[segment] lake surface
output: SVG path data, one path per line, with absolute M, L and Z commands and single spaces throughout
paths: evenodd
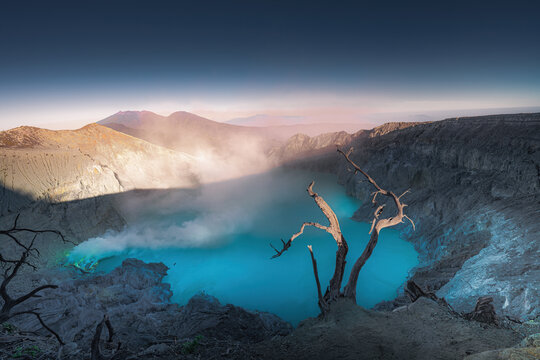
M 131 208 L 129 219 L 131 225 L 122 233 L 111 233 L 99 238 L 91 239 L 77 247 L 70 255 L 70 261 L 76 262 L 84 258 L 87 264 L 100 259 L 97 270 L 108 271 L 117 266 L 126 258 L 133 257 L 149 262 L 164 262 L 170 269 L 165 281 L 172 285 L 173 301 L 184 304 L 194 295 L 202 291 L 217 297 L 223 303 L 230 303 L 250 309 L 273 312 L 296 325 L 301 320 L 318 314 L 316 288 L 311 261 L 306 245 L 311 244 L 318 263 L 321 283 L 325 288 L 334 270 L 336 245 L 330 234 L 318 229 L 307 228 L 302 236 L 295 240 L 292 247 L 279 258 L 270 259 L 274 252 L 269 243 L 279 248 L 281 238 L 286 240 L 299 229 L 303 221 L 317 221 L 326 226 L 328 222 L 306 190 L 311 180 L 315 180 L 314 190 L 328 202 L 339 218 L 342 231 L 349 245 L 348 260 L 344 283 L 354 262 L 361 254 L 369 238 L 369 224 L 350 220 L 360 201 L 347 196 L 333 175 L 280 169 L 272 172 L 205 186 L 196 190 L 174 190 L 126 203 L 126 207 Z M 417 254 L 412 245 L 400 239 L 397 231 L 384 228 L 373 254 L 360 273 L 357 291 L 357 303 L 368 308 L 383 300 L 392 300 L 407 277 L 409 270 L 417 264 Z

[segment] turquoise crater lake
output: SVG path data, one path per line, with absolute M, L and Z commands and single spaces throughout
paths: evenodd
M 88 240 L 75 248 L 69 257 L 69 261 L 76 262 L 83 258 L 88 262 L 100 260 L 97 270 L 108 271 L 117 266 L 126 258 L 133 257 L 148 262 L 162 262 L 171 269 L 164 281 L 170 283 L 173 291 L 173 301 L 184 304 L 194 295 L 202 291 L 217 297 L 223 303 L 231 303 L 248 309 L 272 312 L 296 325 L 301 320 L 318 314 L 315 284 L 310 257 L 306 245 L 311 244 L 318 262 L 321 285 L 326 286 L 334 270 L 336 245 L 331 236 L 320 229 L 306 228 L 304 234 L 295 240 L 292 247 L 279 258 L 269 259 L 275 252 L 269 245 L 281 246 L 280 238 L 286 240 L 299 229 L 303 221 L 316 221 L 327 225 L 327 220 L 306 191 L 307 185 L 315 179 L 314 190 L 328 202 L 339 218 L 342 231 L 349 245 L 349 250 L 346 276 L 368 241 L 369 223 L 352 221 L 351 216 L 360 205 L 359 201 L 346 195 L 343 187 L 337 184 L 334 175 L 280 169 L 271 172 L 204 186 L 196 190 L 174 190 L 125 202 L 130 225 L 123 231 Z M 373 254 L 360 273 L 357 291 L 357 303 L 368 308 L 383 300 L 392 300 L 412 269 L 418 262 L 416 252 L 411 244 L 401 239 L 398 232 L 392 229 L 384 229 Z

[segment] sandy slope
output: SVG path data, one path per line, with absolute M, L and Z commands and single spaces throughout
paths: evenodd
M 0 133 L 0 181 L 3 186 L 3 196 L 0 204 L 1 212 L 14 211 L 34 200 L 45 200 L 55 202 L 74 200 L 140 188 L 190 187 L 197 183 L 194 168 L 194 159 L 189 155 L 169 150 L 96 124 L 91 124 L 77 130 L 54 131 L 31 127 L 20 127 Z

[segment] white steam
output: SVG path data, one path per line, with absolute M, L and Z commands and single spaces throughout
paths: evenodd
M 223 239 L 224 235 L 231 235 L 248 225 L 247 219 L 233 210 L 227 213 L 213 212 L 202 214 L 194 219 L 186 221 L 179 225 L 173 224 L 160 224 L 154 227 L 148 224 L 130 227 L 120 232 L 108 233 L 103 236 L 90 239 L 77 246 L 70 254 L 70 260 L 80 259 L 84 257 L 93 258 L 97 260 L 119 254 L 128 249 L 139 248 L 172 248 L 203 247 L 216 245 L 219 239 Z
M 181 248 L 217 246 L 235 234 L 247 230 L 258 208 L 269 197 L 267 187 L 271 186 L 272 176 L 261 176 L 262 184 L 249 180 L 250 175 L 264 173 L 276 165 L 266 155 L 270 146 L 276 145 L 271 141 L 260 136 L 233 134 L 221 136 L 214 134 L 186 139 L 182 138 L 183 143 L 177 143 L 173 140 L 180 137 L 179 129 L 169 129 L 172 136 L 169 149 L 159 148 L 153 158 L 146 153 L 115 154 L 114 166 L 123 170 L 116 174 L 126 190 L 135 189 L 155 189 L 141 194 L 125 194 L 118 208 L 129 224 L 122 232 L 110 232 L 98 237 L 90 239 L 74 248 L 68 259 L 72 264 L 84 258 L 94 261 L 119 254 L 129 249 L 156 248 Z
M 131 249 L 186 248 L 219 246 L 236 234 L 249 231 L 250 227 L 262 208 L 271 201 L 276 186 L 275 182 L 276 174 L 271 173 L 205 185 L 195 190 L 159 190 L 149 193 L 134 194 L 123 199 L 119 206 L 129 225 L 121 232 L 109 232 L 100 237 L 92 238 L 80 244 L 73 249 L 67 260 L 71 263 L 75 263 L 84 258 L 93 261 L 117 255 Z
M 276 166 L 275 162 L 271 161 L 266 154 L 268 143 L 259 138 L 251 137 L 235 137 L 227 141 L 226 151 L 221 151 L 207 148 L 194 150 L 193 154 L 196 160 L 194 168 L 202 183 L 208 183 L 238 178 L 245 176 L 264 172 Z

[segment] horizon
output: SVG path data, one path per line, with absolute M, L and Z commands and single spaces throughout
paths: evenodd
M 142 2 L 96 2 L 79 7 L 65 1 L 51 3 L 7 4 L 1 14 L 0 41 L 4 49 L 0 64 L 0 117 L 2 129 L 25 125 L 53 128 L 76 128 L 107 117 L 121 109 L 148 109 L 160 115 L 183 110 L 220 122 L 262 114 L 280 117 L 304 117 L 318 123 L 336 122 L 343 123 L 396 121 L 399 116 L 424 115 L 437 118 L 464 116 L 463 110 L 479 111 L 483 109 L 540 107 L 540 49 L 535 44 L 540 33 L 540 24 L 536 19 L 540 4 L 526 1 L 435 4 L 421 1 L 411 5 L 393 2 L 388 5 L 344 2 L 332 7 L 323 2 L 261 3 L 238 1 L 232 3 L 210 2 L 205 4 L 166 2 L 154 7 Z
M 406 113 L 384 113 L 372 114 L 372 117 L 354 122 L 341 121 L 331 122 L 317 121 L 312 118 L 305 116 L 301 116 L 257 114 L 249 116 L 234 118 L 223 121 L 218 121 L 193 112 L 182 110 L 173 111 L 169 113 L 161 113 L 149 110 L 119 110 L 100 119 L 93 121 L 83 122 L 72 121 L 31 124 L 21 124 L 11 127 L 6 127 L 0 124 L 0 131 L 5 131 L 25 126 L 34 127 L 50 130 L 77 130 L 91 124 L 99 124 L 110 117 L 120 114 L 127 113 L 151 113 L 166 118 L 176 113 L 188 113 L 209 120 L 230 125 L 252 127 L 271 127 L 319 125 L 328 124 L 367 126 L 360 128 L 368 130 L 387 123 L 402 122 L 425 122 L 442 121 L 448 119 L 464 117 L 477 117 L 495 115 L 530 113 L 536 113 L 540 112 L 540 106 L 528 106 L 526 107 L 490 108 L 484 109 L 465 109 L 447 110 L 418 113 L 414 112 Z M 289 123 L 263 124 L 257 123 L 252 124 L 248 123 L 241 123 L 241 121 L 254 119 L 260 117 L 267 117 L 274 119 L 298 118 L 298 121 Z

